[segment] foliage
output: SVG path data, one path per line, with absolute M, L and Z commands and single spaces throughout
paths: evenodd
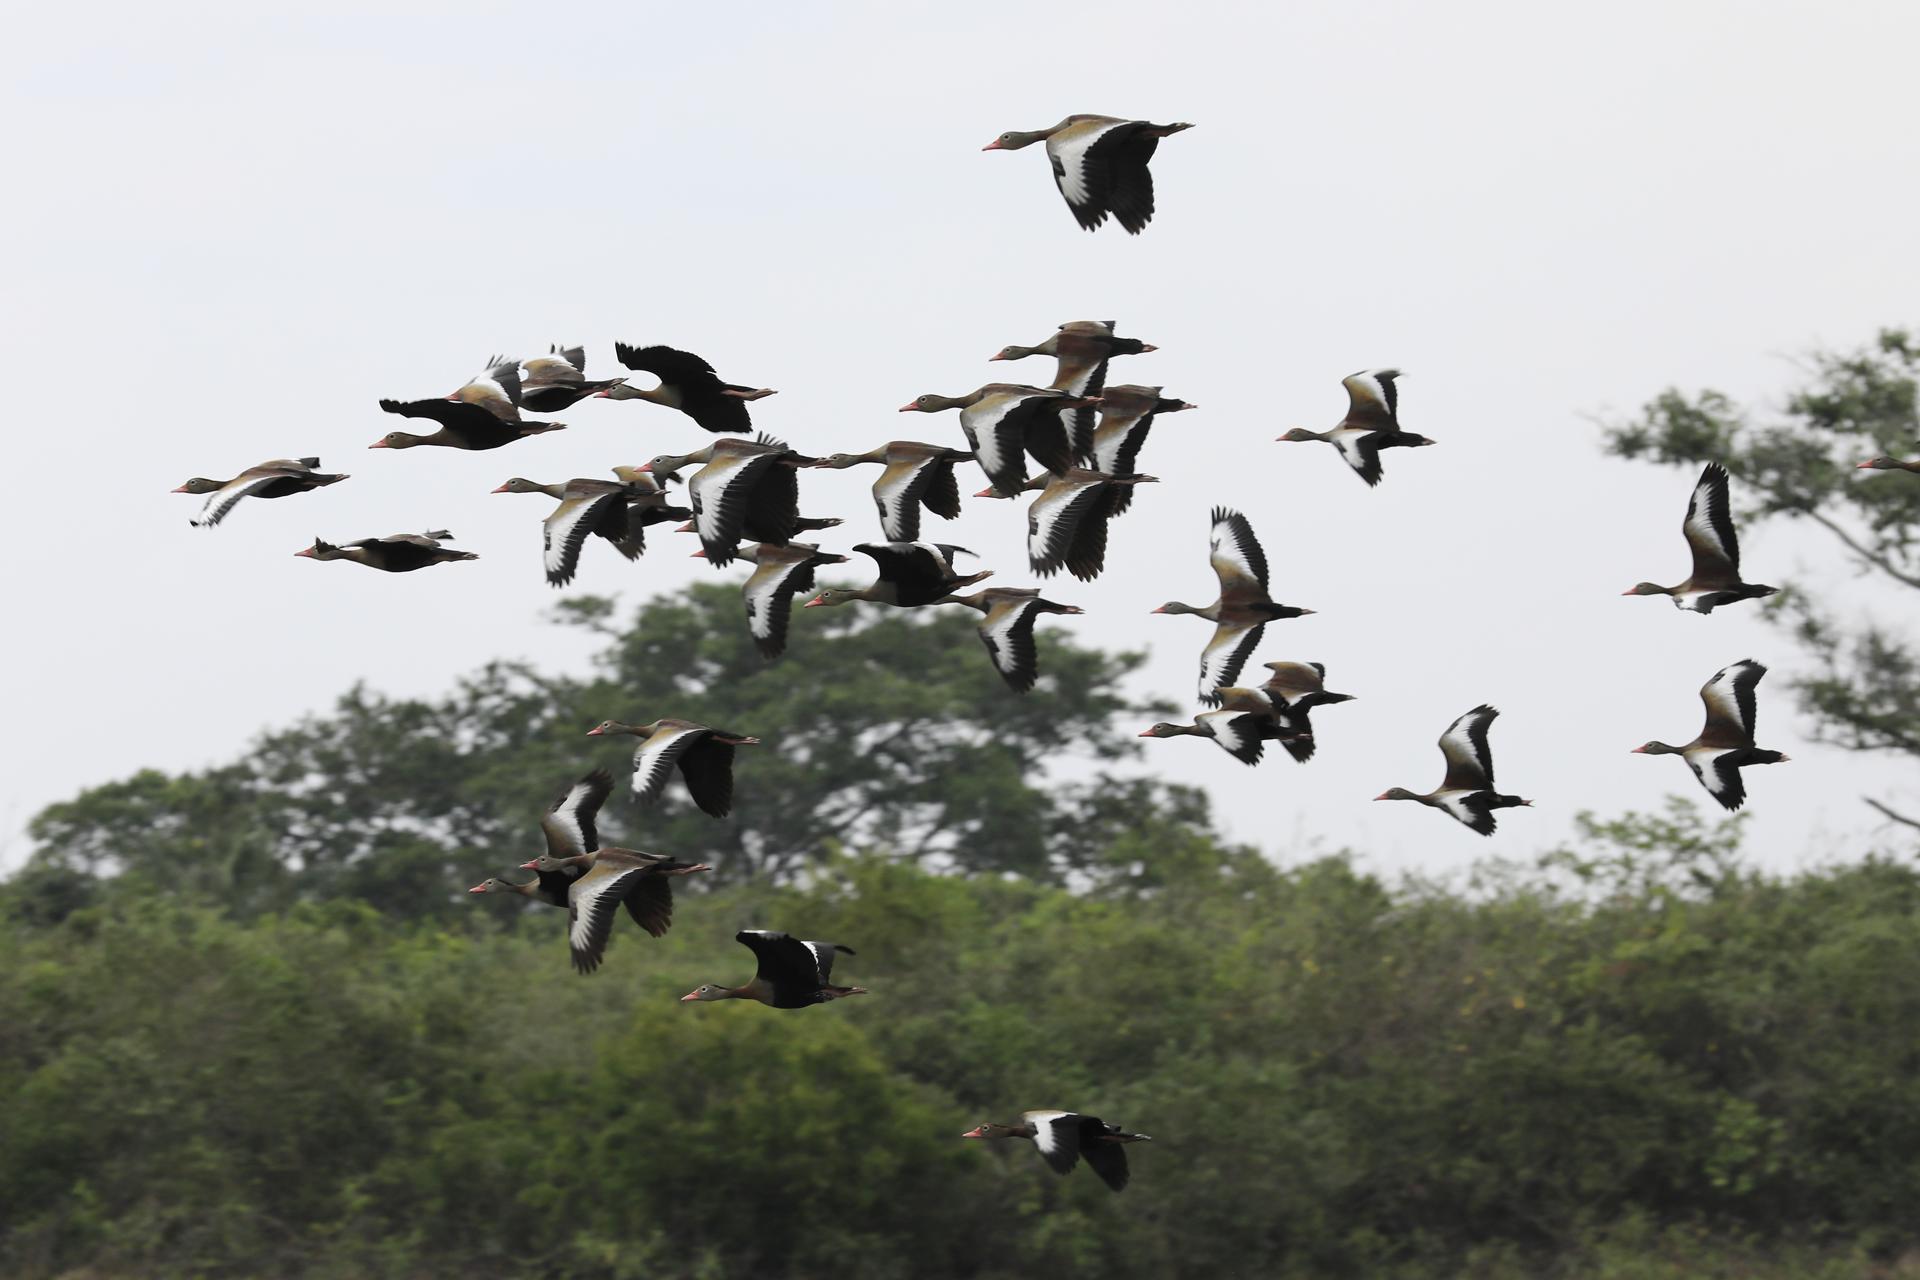
M 1906 331 L 1886 330 L 1866 349 L 1850 353 L 1815 352 L 1806 383 L 1788 397 L 1782 420 L 1762 422 L 1722 392 L 1666 390 L 1636 418 L 1608 430 L 1608 449 L 1621 456 L 1689 467 L 1720 460 L 1738 478 L 1734 497 L 1746 516 L 1806 522 L 1828 534 L 1876 585 L 1904 593 L 1920 589 L 1920 474 L 1859 471 L 1856 464 L 1877 456 L 1920 457 L 1920 344 Z M 1817 594 L 1801 583 L 1777 599 L 1770 615 L 1793 632 L 1816 661 L 1815 672 L 1795 684 L 1822 740 L 1854 749 L 1892 752 L 1920 759 L 1920 654 L 1908 638 L 1908 628 L 1871 619 L 1857 624 L 1837 621 Z
M 198 774 L 142 773 L 49 807 L 33 820 L 29 878 L 43 889 L 31 908 L 52 919 L 87 898 L 88 878 L 129 872 L 133 886 L 192 891 L 243 914 L 309 901 L 359 900 L 408 919 L 458 912 L 458 889 L 540 851 L 535 819 L 556 794 L 598 760 L 624 779 L 634 738 L 583 736 L 600 719 L 686 718 L 763 738 L 768 747 L 739 749 L 735 813 L 722 823 L 695 812 L 676 781 L 659 807 L 636 815 L 621 790 L 602 816 L 602 837 L 716 863 L 716 879 L 798 876 L 838 845 L 881 847 L 932 865 L 1054 879 L 1104 865 L 1118 836 L 1115 813 L 1154 813 L 1168 831 L 1209 829 L 1201 795 L 1116 770 L 1139 746 L 1113 724 L 1164 710 L 1117 693 L 1141 656 L 1101 652 L 1041 630 L 1041 683 L 1025 698 L 1006 691 L 982 651 L 972 611 L 839 608 L 796 618 L 789 654 L 769 665 L 746 636 L 737 587 L 705 585 L 641 606 L 623 630 L 606 600 L 574 600 L 562 616 L 605 637 L 606 646 L 584 678 L 492 663 L 437 700 L 390 699 L 362 688 L 346 694 L 331 713 L 264 736 L 238 761 Z M 1054 769 L 1077 761 L 1082 780 L 1061 782 Z
M 1920 1194 L 1920 872 L 1881 860 L 1772 877 L 1740 863 L 1736 825 L 1703 826 L 1678 814 L 1598 823 L 1540 869 L 1490 868 L 1471 892 L 1385 884 L 1334 858 L 1286 869 L 1193 836 L 1156 874 L 1113 874 L 1082 893 L 1019 879 L 942 877 L 879 855 L 842 860 L 805 886 L 731 885 L 688 905 L 664 940 L 622 931 L 602 972 L 584 979 L 567 972 L 558 913 L 465 904 L 496 928 L 457 934 L 346 902 L 236 920 L 171 893 L 115 900 L 0 935 L 0 1273 L 18 1276 L 504 1277 L 1157 1277 L 1912 1276 L 1920 1235 L 1910 1206 Z M 778 926 L 856 946 L 844 972 L 872 996 L 793 1014 L 742 1003 L 680 1006 L 675 998 L 701 981 L 739 981 L 752 958 L 729 937 L 739 926 Z M 970 1125 L 1047 1104 L 1077 1107 L 1154 1135 L 1132 1151 L 1134 1186 L 1116 1198 L 1083 1172 L 1057 1180 L 1028 1148 L 959 1141 Z

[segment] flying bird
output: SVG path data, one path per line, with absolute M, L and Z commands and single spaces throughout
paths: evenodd
M 1074 467 L 1076 460 L 1072 442 L 1058 412 L 1098 401 L 1052 389 L 1013 384 L 988 384 L 958 398 L 925 393 L 898 410 L 932 413 L 959 408 L 961 425 L 973 454 L 993 487 L 1008 495 L 1018 491 L 1027 479 L 1023 453 L 1028 453 L 1047 471 L 1062 472 Z
M 1488 728 L 1499 713 L 1496 709 L 1484 703 L 1455 719 L 1437 743 L 1448 766 L 1441 785 L 1429 794 L 1417 794 L 1395 786 L 1374 799 L 1379 800 L 1412 800 L 1442 811 L 1480 835 L 1491 836 L 1496 828 L 1495 809 L 1532 805 L 1533 801 L 1495 792 Z
M 772 389 L 747 387 L 723 382 L 708 362 L 697 355 L 662 345 L 638 347 L 616 342 L 616 358 L 630 370 L 651 373 L 660 381 L 654 388 L 637 388 L 625 382 L 595 394 L 614 400 L 639 399 L 681 411 L 708 432 L 745 434 L 754 430 L 746 402 L 776 394 Z
M 1028 553 L 1031 570 L 1043 577 L 1050 576 L 1063 568 L 1082 581 L 1091 581 L 1103 573 L 1108 523 L 1116 513 L 1117 496 L 1137 484 L 1159 482 L 1157 477 L 1137 474 L 1117 475 L 1076 467 L 1060 473 L 1047 473 L 1022 485 L 1025 490 L 1040 489 L 1028 512 Z M 1005 498 L 1013 496 L 990 487 L 974 496 L 985 498 Z
M 631 916 L 655 937 L 664 932 L 672 912 L 671 892 L 664 878 L 712 870 L 706 863 L 689 863 L 667 856 L 613 847 L 605 847 L 565 857 L 546 852 L 521 865 L 544 876 L 577 867 L 581 872 L 567 886 L 569 948 L 575 972 L 585 975 L 596 970 L 603 960 L 615 916 L 624 902 Z M 637 896 L 645 900 L 637 910 L 628 901 Z M 649 918 L 659 922 L 659 933 L 648 922 Z
M 1680 754 L 1707 792 L 1727 811 L 1739 810 L 1746 798 L 1741 768 L 1789 761 L 1784 753 L 1755 747 L 1756 687 L 1768 668 L 1750 659 L 1731 664 L 1717 672 L 1699 691 L 1707 715 L 1702 729 L 1693 741 L 1677 747 L 1655 740 L 1634 749 L 1634 753 L 1654 755 Z
M 964 576 L 954 571 L 954 558 L 959 554 L 975 554 L 965 548 L 946 544 L 918 542 L 892 542 L 873 544 L 856 544 L 853 549 L 875 560 L 879 579 L 867 588 L 824 590 L 803 607 L 831 607 L 862 600 L 902 607 L 916 607 L 936 603 L 953 592 L 991 576 L 992 569 Z
M 1262 664 L 1272 673 L 1260 690 L 1272 700 L 1280 721 L 1297 731 L 1297 735 L 1285 739 L 1282 744 L 1296 762 L 1304 763 L 1313 756 L 1316 747 L 1311 727 L 1310 713 L 1313 708 L 1352 700 L 1354 695 L 1330 692 L 1324 688 L 1325 667 L 1321 664 L 1286 661 L 1274 661 Z
M 1275 713 L 1274 702 L 1260 690 L 1225 685 L 1215 692 L 1221 708 L 1198 714 L 1190 724 L 1159 722 L 1141 733 L 1140 737 L 1165 738 L 1192 736 L 1209 740 L 1240 762 L 1252 767 L 1263 759 L 1265 741 L 1280 740 L 1285 744 L 1302 736 L 1303 731 L 1285 724 Z
M 1401 375 L 1395 368 L 1358 371 L 1342 380 L 1350 398 L 1347 416 L 1336 426 L 1322 433 L 1295 427 L 1277 439 L 1282 442 L 1322 441 L 1334 444 L 1344 462 L 1371 488 L 1384 477 L 1379 453 L 1387 448 L 1428 446 L 1436 443 L 1427 437 L 1402 431 L 1397 418 L 1397 380 Z
M 960 516 L 959 492 L 954 472 L 955 463 L 974 459 L 971 452 L 914 441 L 893 441 L 861 454 L 835 453 L 813 463 L 816 467 L 842 470 L 865 464 L 881 464 L 884 469 L 871 488 L 884 539 L 899 542 L 917 541 L 919 534 L 921 507 L 946 520 Z
M 679 768 L 693 801 L 702 811 L 718 819 L 726 816 L 732 808 L 734 747 L 760 744 L 760 738 L 734 734 L 682 719 L 659 719 L 649 724 L 635 726 L 608 719 L 587 732 L 589 737 L 628 733 L 643 740 L 633 756 L 632 792 L 637 802 L 647 805 L 657 800 L 676 764 Z
M 798 592 L 814 590 L 816 567 L 847 562 L 848 556 L 821 552 L 816 545 L 794 541 L 784 544 L 746 543 L 736 548 L 736 556 L 756 565 L 743 586 L 749 630 L 762 657 L 770 660 L 784 652 L 790 621 L 792 599 Z M 705 550 L 693 552 L 694 558 L 705 558 Z
M 1773 586 L 1750 584 L 1741 580 L 1739 546 L 1730 508 L 1729 474 L 1719 463 L 1708 463 L 1704 469 L 1690 498 L 1682 530 L 1692 554 L 1692 572 L 1687 580 L 1670 588 L 1643 581 L 1621 594 L 1629 596 L 1668 595 L 1677 609 L 1707 614 L 1720 605 L 1769 596 L 1778 590 Z
M 626 379 L 587 380 L 584 376 L 585 358 L 584 348 L 552 345 L 548 355 L 528 358 L 520 362 L 520 405 L 529 412 L 546 413 L 562 411 L 582 399 L 599 395 L 625 383 Z
M 1268 567 L 1265 554 L 1244 514 L 1225 508 L 1215 508 L 1211 514 L 1210 561 L 1219 583 L 1219 594 L 1213 603 L 1202 608 L 1172 600 L 1151 612 L 1162 614 L 1191 614 L 1215 622 L 1215 632 L 1200 656 L 1199 700 L 1210 705 L 1218 703 L 1217 690 L 1235 683 L 1245 663 L 1259 643 L 1267 622 L 1314 614 L 1314 610 L 1274 603 L 1268 592 Z
M 784 543 L 801 531 L 796 468 L 809 467 L 817 460 L 797 453 L 781 441 L 763 433 L 752 440 L 726 436 L 689 455 L 660 455 L 638 469 L 663 480 L 696 463 L 701 466 L 686 482 L 694 523 L 707 558 L 719 567 L 731 562 L 743 536 L 762 542 Z
M 612 776 L 599 768 L 570 786 L 550 807 L 540 824 L 553 867 L 537 871 L 534 880 L 516 884 L 495 876 L 469 889 L 470 894 L 514 894 L 564 910 L 570 906 L 570 886 L 588 870 L 588 863 L 577 856 L 598 851 L 600 846 L 594 819 L 612 789 Z M 673 904 L 669 879 L 658 875 L 640 880 L 622 899 L 633 921 L 656 938 L 670 929 Z
M 1084 612 L 1081 608 L 1042 599 L 1038 589 L 988 588 L 967 596 L 949 595 L 936 602 L 964 605 L 983 614 L 977 630 L 997 671 L 1014 692 L 1025 694 L 1036 684 L 1038 670 L 1034 628 L 1040 614 L 1078 615 Z
M 1136 473 L 1138 457 L 1158 414 L 1186 411 L 1197 407 L 1191 403 L 1161 396 L 1162 387 L 1123 384 L 1108 387 L 1101 393 L 1100 418 L 1092 437 L 1090 467 L 1113 476 Z M 1132 490 L 1121 489 L 1111 495 L 1112 515 L 1122 515 L 1131 504 Z
M 1100 226 L 1110 213 L 1131 234 L 1140 234 L 1154 214 L 1154 190 L 1149 165 L 1160 139 L 1194 126 L 1185 122 L 1164 125 L 1089 114 L 1071 115 L 1046 130 L 1004 132 L 982 150 L 1018 150 L 1043 140 L 1057 187 L 1081 227 L 1090 231 Z
M 1048 387 L 1075 397 L 1102 397 L 1110 357 L 1156 351 L 1155 345 L 1115 335 L 1115 321 L 1071 321 L 1060 325 L 1054 334 L 1035 346 L 1008 345 L 991 357 L 990 361 L 1017 360 L 1036 355 L 1048 355 L 1056 358 L 1056 375 Z M 1094 426 L 1094 404 L 1090 401 L 1059 410 L 1059 417 L 1075 459 L 1084 460 L 1091 454 Z
M 1032 1141 L 1049 1167 L 1062 1176 L 1070 1172 L 1084 1155 L 1089 1168 L 1113 1191 L 1118 1192 L 1126 1188 L 1130 1175 L 1124 1145 L 1151 1140 L 1149 1135 L 1128 1132 L 1094 1117 L 1061 1110 L 1030 1110 L 1022 1113 L 1020 1121 L 1013 1124 L 986 1122 L 960 1136 L 972 1139 L 1000 1139 L 1017 1138 Z
M 664 504 L 664 491 L 648 476 L 640 475 L 637 482 L 574 478 L 563 483 L 543 484 L 514 476 L 491 492 L 496 493 L 540 493 L 557 499 L 559 504 L 543 521 L 543 560 L 547 581 L 558 588 L 573 580 L 581 551 L 589 534 L 606 539 L 625 559 L 634 560 L 644 552 L 644 527 L 668 518 L 685 518 L 691 512 Z
M 405 573 L 440 563 L 477 560 L 478 554 L 445 547 L 442 543 L 453 538 L 446 530 L 432 530 L 422 534 L 397 534 L 382 538 L 363 539 L 341 545 L 332 544 L 317 538 L 310 547 L 294 553 L 296 558 L 309 558 L 320 561 L 349 560 L 384 572 Z
M 343 473 L 321 473 L 316 470 L 321 461 L 317 458 L 275 459 L 251 467 L 224 481 L 198 477 L 191 478 L 172 492 L 209 496 L 199 515 L 190 519 L 192 526 L 210 528 L 216 526 L 242 498 L 250 497 L 266 499 L 283 497 L 330 485 L 350 477 Z
M 389 432 L 369 448 L 405 449 L 420 446 L 434 446 L 476 451 L 498 448 L 524 438 L 565 428 L 563 423 L 523 421 L 520 414 L 520 383 L 517 361 L 494 358 L 487 369 L 445 398 L 403 402 L 385 398 L 378 402 L 384 412 L 436 422 L 438 430 L 426 436 L 400 431 Z
M 681 998 L 682 1003 L 748 998 L 777 1009 L 799 1009 L 866 992 L 863 987 L 834 985 L 830 977 L 836 954 L 855 955 L 851 948 L 837 944 L 797 939 L 786 933 L 762 930 L 741 930 L 734 938 L 754 952 L 758 963 L 755 976 L 739 988 L 706 983 Z

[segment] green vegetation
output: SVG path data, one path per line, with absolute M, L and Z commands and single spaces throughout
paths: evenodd
M 0 940 L 1 1273 L 17 1277 L 87 1275 L 844 1277 L 1601 1275 L 1635 1277 L 1912 1274 L 1869 1268 L 1920 1243 L 1912 1207 L 1920 1193 L 1920 874 L 1883 860 L 1780 879 L 1741 869 L 1730 826 L 1705 830 L 1676 816 L 1606 825 L 1541 869 L 1492 868 L 1471 893 L 1384 884 L 1330 858 L 1287 870 L 1197 838 L 1169 851 L 1157 883 L 1118 877 L 1088 893 L 999 878 L 947 878 L 872 856 L 835 863 L 813 888 L 736 885 L 684 904 L 679 928 L 659 943 L 621 933 L 604 972 L 584 981 L 566 972 L 559 914 L 473 899 L 465 930 L 396 922 L 359 903 L 308 905 L 243 921 L 179 895 L 122 894 Z M 674 998 L 703 979 L 737 980 L 750 958 L 730 931 L 766 922 L 857 945 L 845 967 L 874 997 L 788 1015 L 754 1006 L 681 1006 Z M 1155 1134 L 1120 1198 L 1084 1175 L 1056 1181 L 1030 1150 L 960 1142 L 971 1124 L 1048 1103 L 1077 1106 Z
M 1904 331 L 1887 330 L 1870 347 L 1851 353 L 1814 352 L 1807 382 L 1789 396 L 1779 421 L 1762 422 L 1722 392 L 1666 390 L 1635 418 L 1608 431 L 1608 447 L 1617 454 L 1686 468 L 1721 460 L 1736 477 L 1733 496 L 1742 518 L 1779 518 L 1815 526 L 1834 541 L 1882 597 L 1910 607 L 1920 589 L 1920 477 L 1903 471 L 1861 472 L 1856 464 L 1878 456 L 1920 457 L 1920 342 Z M 1823 740 L 1852 749 L 1893 753 L 1920 761 L 1920 656 L 1904 624 L 1840 619 L 1816 592 L 1802 584 L 1768 602 L 1769 615 L 1794 633 L 1814 662 L 1813 672 L 1792 682 Z M 1868 800 L 1884 814 L 1913 828 L 1919 821 L 1880 801 Z
M 1703 826 L 1698 806 L 1600 824 L 1537 865 L 1486 864 L 1468 884 L 1386 883 L 1332 857 L 1287 867 L 1219 840 L 1200 797 L 1126 772 L 1135 707 L 1115 692 L 1136 660 L 1043 639 L 1043 686 L 1027 701 L 1005 694 L 962 613 L 836 610 L 769 671 L 746 645 L 735 592 L 705 587 L 643 609 L 623 631 L 600 600 L 571 607 L 608 644 L 579 680 L 495 665 L 436 702 L 388 701 L 365 691 L 204 774 L 142 774 L 49 808 L 32 825 L 38 849 L 0 900 L 0 1273 L 9 1277 L 660 1278 L 1368 1277 L 1914 1277 L 1920 1268 L 1920 872 L 1884 858 L 1776 877 L 1741 863 L 1737 821 Z M 568 972 L 560 912 L 462 890 L 536 849 L 538 810 L 590 763 L 624 754 L 583 734 L 597 720 L 670 711 L 766 737 L 744 760 L 735 822 L 693 817 L 679 797 L 641 829 L 624 799 L 607 807 L 607 835 L 720 862 L 727 873 L 683 881 L 676 929 L 656 942 L 621 924 L 605 969 L 585 980 Z M 873 996 L 800 1012 L 676 1002 L 700 981 L 740 981 L 752 962 L 732 932 L 763 925 L 855 946 L 836 973 Z M 1121 1197 L 1083 1173 L 1057 1180 L 1024 1145 L 961 1142 L 964 1128 L 1050 1104 L 1077 1108 L 1152 1134 Z M 1063 754 L 1100 780 L 1063 785 L 1044 770 Z

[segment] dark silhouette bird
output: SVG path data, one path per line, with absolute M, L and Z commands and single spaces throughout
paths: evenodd
M 786 933 L 761 930 L 741 930 L 734 938 L 753 951 L 758 962 L 755 976 L 739 988 L 706 983 L 681 998 L 682 1003 L 748 998 L 777 1009 L 799 1009 L 854 995 L 867 994 L 865 987 L 835 985 L 830 981 L 835 954 L 855 955 L 852 948 L 824 942 L 799 940 Z
M 1124 1148 L 1127 1144 L 1151 1140 L 1148 1135 L 1129 1132 L 1091 1116 L 1060 1110 L 1034 1110 L 1023 1112 L 1019 1122 L 1011 1124 L 986 1122 L 960 1136 L 972 1139 L 1002 1139 L 1015 1138 L 1031 1140 L 1049 1167 L 1062 1176 L 1070 1172 L 1083 1156 L 1089 1167 L 1114 1192 L 1122 1191 L 1129 1182 L 1130 1174 Z
M 597 393 L 601 397 L 617 400 L 639 399 L 681 411 L 708 432 L 745 434 L 754 430 L 746 402 L 776 394 L 772 389 L 747 387 L 723 382 L 708 362 L 697 355 L 662 345 L 638 347 L 616 342 L 616 357 L 627 369 L 653 374 L 660 382 L 653 388 L 637 388 L 626 382 Z
M 397 534 L 382 538 L 363 539 L 341 545 L 332 544 L 317 538 L 311 546 L 295 553 L 296 558 L 309 558 L 322 561 L 349 560 L 383 572 L 404 573 L 440 563 L 477 560 L 478 554 L 445 547 L 441 544 L 453 537 L 446 530 L 433 530 L 423 534 Z
M 873 585 L 858 589 L 829 589 L 821 592 L 803 607 L 831 607 L 862 600 L 902 607 L 915 607 L 936 603 L 956 590 L 989 577 L 993 571 L 989 570 L 960 576 L 953 567 L 956 554 L 975 554 L 965 548 L 946 544 L 918 542 L 897 542 L 873 544 L 857 544 L 853 549 L 875 560 L 880 577 Z
M 436 422 L 438 430 L 426 436 L 395 430 L 374 443 L 370 448 L 404 449 L 422 446 L 436 446 L 472 451 L 491 450 L 527 437 L 563 429 L 564 423 L 523 421 L 520 414 L 520 383 L 517 361 L 494 359 L 488 369 L 445 398 L 403 402 L 384 398 L 378 403 L 384 412 Z

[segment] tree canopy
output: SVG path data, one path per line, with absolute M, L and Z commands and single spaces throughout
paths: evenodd
M 775 664 L 758 656 L 741 621 L 738 588 L 708 584 L 639 605 L 622 626 L 612 601 L 584 597 L 563 606 L 561 621 L 593 630 L 606 644 L 581 676 L 503 662 L 485 666 L 436 699 L 396 699 L 356 687 L 327 714 L 264 735 L 231 763 L 193 774 L 141 773 L 49 807 L 33 820 L 27 881 L 40 886 L 39 909 L 57 915 L 84 900 L 88 882 L 119 874 L 200 893 L 244 914 L 310 901 L 359 900 L 408 919 L 458 911 L 460 888 L 539 852 L 538 816 L 569 782 L 601 763 L 623 781 L 601 817 L 602 839 L 715 863 L 715 880 L 797 877 L 838 847 L 878 848 L 897 858 L 970 872 L 1012 872 L 1049 881 L 1106 866 L 1117 840 L 1138 828 L 1206 831 L 1203 796 L 1125 770 L 1138 745 L 1115 724 L 1163 709 L 1121 692 L 1141 655 L 1098 651 L 1043 629 L 1040 684 L 1024 698 L 1005 689 L 982 651 L 970 610 L 819 609 Z M 761 737 L 766 745 L 740 749 L 735 812 L 722 822 L 698 813 L 676 780 L 658 806 L 636 811 L 623 786 L 634 739 L 585 737 L 601 719 L 647 722 L 666 715 Z

